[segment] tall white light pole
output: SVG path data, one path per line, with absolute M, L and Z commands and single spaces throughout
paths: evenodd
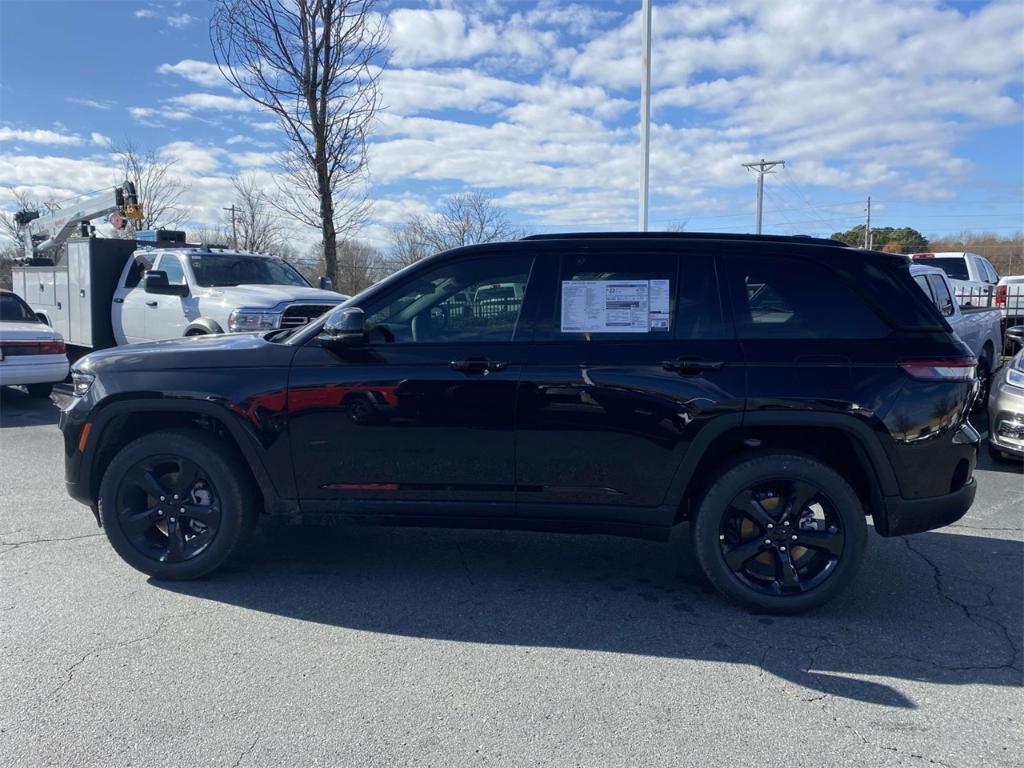
M 651 0 L 642 0 L 642 66 L 641 89 L 641 162 L 639 208 L 639 231 L 644 232 L 648 230 L 649 168 L 650 107 L 651 53 Z

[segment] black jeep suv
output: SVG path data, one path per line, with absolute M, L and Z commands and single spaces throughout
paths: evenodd
M 214 570 L 237 552 L 262 515 L 292 522 L 339 522 L 596 532 L 665 539 L 675 524 L 689 521 L 696 558 L 713 585 L 730 597 L 766 611 L 794 612 L 822 604 L 850 583 L 865 553 L 867 515 L 883 537 L 934 529 L 959 519 L 972 504 L 978 433 L 966 422 L 977 388 L 973 356 L 910 277 L 906 258 L 803 237 L 657 233 L 556 235 L 462 248 L 427 258 L 387 278 L 309 326 L 261 333 L 208 336 L 124 347 L 90 354 L 74 367 L 74 395 L 61 417 L 69 494 L 93 508 L 113 547 L 130 565 L 157 578 L 190 579 Z

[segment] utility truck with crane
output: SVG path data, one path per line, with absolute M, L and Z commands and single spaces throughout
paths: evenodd
M 348 298 L 331 290 L 330 281 L 322 277 L 320 288 L 313 288 L 295 269 L 277 256 L 185 243 L 184 233 L 162 230 L 139 230 L 132 239 L 98 238 L 90 222 L 105 216 L 115 229 L 135 228 L 144 218 L 134 185 L 128 180 L 123 185 L 90 198 L 68 208 L 40 216 L 38 211 L 20 211 L 16 215 L 25 249 L 24 265 L 13 268 L 13 289 L 41 317 L 62 334 L 69 346 L 81 352 L 122 344 L 237 331 L 260 331 L 305 324 Z

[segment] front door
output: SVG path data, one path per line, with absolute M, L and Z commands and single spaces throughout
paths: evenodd
M 565 255 L 551 262 L 544 276 L 546 319 L 539 319 L 534 340 L 526 350 L 517 411 L 517 469 L 519 514 L 532 517 L 579 517 L 631 523 L 668 523 L 665 498 L 691 442 L 706 420 L 719 414 L 743 412 L 744 374 L 739 346 L 724 319 L 711 255 L 678 255 L 631 242 Z
M 196 313 L 191 311 L 191 305 L 195 304 L 195 299 L 189 295 L 183 296 L 164 294 L 147 294 L 145 302 L 146 308 L 146 337 L 151 340 L 163 340 L 183 337 L 190 317 Z M 172 253 L 162 253 L 153 267 L 154 271 L 166 272 L 169 285 L 187 285 L 186 275 L 179 255 Z
M 295 357 L 289 385 L 288 410 L 296 478 L 304 509 L 414 513 L 453 516 L 468 514 L 511 515 L 514 511 L 514 408 L 522 345 L 520 317 L 533 257 L 491 255 L 455 259 L 424 266 L 364 302 L 368 333 L 367 344 L 341 350 L 328 348 L 314 338 Z

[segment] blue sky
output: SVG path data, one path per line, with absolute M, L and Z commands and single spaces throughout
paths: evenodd
M 765 229 L 770 232 L 825 234 L 862 222 L 865 197 L 872 195 L 876 225 L 913 226 L 930 235 L 980 229 L 1005 234 L 1024 228 L 1024 3 L 948 3 L 917 0 L 816 0 L 715 2 L 654 0 L 651 228 L 685 225 L 689 230 L 752 230 L 755 179 L 739 164 L 763 156 L 788 161 L 766 184 Z M 370 150 L 372 217 L 362 236 L 383 244 L 389 225 L 431 209 L 442 196 L 473 188 L 487 191 L 520 223 L 535 230 L 635 228 L 638 184 L 639 2 L 478 2 L 380 3 L 391 30 L 392 61 L 383 79 L 385 103 Z M 0 0 L 0 207 L 11 208 L 11 189 L 57 200 L 112 184 L 117 175 L 108 142 L 128 138 L 166 154 L 186 184 L 191 225 L 213 224 L 230 200 L 230 175 L 244 172 L 271 186 L 282 139 L 278 128 L 223 82 L 211 63 L 207 2 Z M 316 238 L 310 230 L 296 230 L 298 239 Z

